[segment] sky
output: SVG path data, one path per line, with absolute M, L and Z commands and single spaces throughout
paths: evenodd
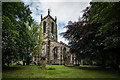
M 61 41 L 65 43 L 66 44 L 68 44 L 68 41 L 64 38 L 61 36 L 60 37 L 60 33 L 64 32 L 68 29 L 64 28 L 67 25 L 68 21 L 72 21 L 73 22 L 78 21 L 78 18 L 82 16 L 83 12 L 81 11 L 83 10 L 87 7 L 91 5 L 89 4 L 91 0 L 86 0 L 82 1 L 78 0 L 72 0 L 74 1 L 70 0 L 23 0 L 21 1 L 25 3 L 25 5 L 29 5 L 29 7 L 32 12 L 31 16 L 32 16 L 35 21 L 39 24 L 40 24 L 41 20 L 41 13 L 43 17 L 47 16 L 48 13 L 48 9 L 50 9 L 50 14 L 54 19 L 56 15 L 57 19 L 57 29 L 58 39 L 59 43 Z

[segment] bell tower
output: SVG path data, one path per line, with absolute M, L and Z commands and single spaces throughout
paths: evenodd
M 57 23 L 57 18 L 55 15 L 55 19 L 51 17 L 53 16 L 50 15 L 50 9 L 48 9 L 48 12 L 47 17 L 46 15 L 43 19 L 41 14 L 41 19 L 42 29 L 44 40 L 47 39 L 57 41 L 57 26 L 56 21 Z
M 46 17 L 45 15 L 44 19 L 41 14 L 41 23 L 42 31 L 43 35 L 42 33 L 44 41 L 42 44 L 43 45 L 42 52 L 43 55 L 42 56 L 46 58 L 47 64 L 51 63 L 50 62 L 50 50 L 51 42 L 57 42 L 57 26 L 56 21 L 57 23 L 57 17 L 54 18 L 56 19 L 52 18 L 52 16 L 50 14 L 50 9 L 48 9 L 48 13 Z

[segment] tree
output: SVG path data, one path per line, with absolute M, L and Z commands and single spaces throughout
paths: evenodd
M 100 2 L 102 3 L 91 3 L 91 16 L 89 17 L 90 21 L 89 23 L 91 24 L 94 23 L 99 23 L 103 24 L 101 25 L 99 30 L 98 32 L 98 36 L 102 36 L 101 35 L 106 38 L 102 41 L 104 41 L 105 49 L 108 49 L 113 48 L 118 46 L 120 42 L 118 41 L 120 41 L 119 38 L 120 34 L 119 36 L 119 30 L 120 30 L 118 26 L 120 25 L 119 22 L 120 24 L 120 15 L 119 17 L 120 9 L 119 10 L 120 5 L 119 7 L 120 2 L 116 3 L 106 3 Z
M 91 7 L 88 7 L 84 10 L 82 11 L 84 12 L 82 17 L 81 20 L 80 20 L 77 22 L 71 23 L 73 24 L 69 24 L 65 27 L 68 28 L 66 32 L 61 34 L 64 35 L 62 36 L 69 40 L 69 44 L 71 47 L 71 52 L 76 53 L 76 55 L 79 62 L 82 59 L 84 59 L 85 62 L 86 60 L 90 63 L 88 64 L 92 64 L 93 59 L 95 61 L 97 61 L 98 60 L 102 62 L 103 66 L 104 64 L 105 58 L 103 47 L 104 49 L 103 41 L 102 43 L 103 37 L 96 36 L 97 33 L 99 29 L 99 26 L 102 24 L 98 23 L 99 24 L 95 23 L 89 24 L 89 20 L 91 20 L 87 18 L 90 16 Z
M 93 23 L 102 24 L 98 26 L 99 28 L 98 33 L 95 35 L 100 37 L 104 39 L 102 41 L 104 45 L 104 49 L 107 50 L 111 51 L 115 54 L 109 54 L 109 56 L 116 56 L 115 63 L 113 63 L 118 69 L 120 59 L 119 55 L 120 57 L 120 54 L 118 53 L 120 46 L 119 47 L 120 43 L 120 26 L 119 28 L 120 24 L 120 15 L 119 17 L 120 11 L 120 2 L 116 3 L 112 2 L 111 4 L 111 2 L 107 3 L 99 2 L 101 3 L 91 2 L 91 9 L 89 19 L 90 19 L 89 23 L 91 24 Z
M 11 60 L 16 61 L 16 60 L 18 57 L 16 56 L 20 55 L 16 52 L 18 52 L 17 48 L 18 50 L 18 46 L 15 44 L 17 43 L 16 40 L 17 38 L 15 37 L 19 36 L 19 31 L 14 30 L 16 29 L 14 25 L 8 17 L 4 16 L 2 16 L 2 23 L 3 21 L 2 26 L 2 54 L 3 52 L 2 56 L 2 60 L 3 66 L 5 66 L 5 62 L 9 63 L 8 64 L 8 67 Z
M 120 3 L 105 3 L 101 2 L 99 3 L 95 2 L 91 2 L 91 6 L 86 8 L 87 9 L 83 10 L 84 14 L 83 13 L 82 19 L 77 22 L 71 23 L 72 22 L 65 27 L 69 29 L 64 33 L 62 33 L 63 37 L 64 37 L 69 40 L 69 43 L 72 49 L 70 50 L 75 52 L 78 57 L 78 59 L 82 58 L 87 59 L 93 60 L 93 59 L 98 61 L 102 63 L 103 66 L 106 65 L 112 64 L 113 66 L 118 68 L 119 64 L 120 56 L 119 58 L 120 54 L 118 53 L 120 46 L 120 30 L 119 28 L 120 24 L 119 20 L 120 18 L 119 13 L 120 15 Z
M 41 24 L 39 25 L 35 22 L 33 22 L 31 28 L 27 23 L 26 25 L 28 29 L 29 33 L 28 31 L 29 35 L 30 38 L 27 39 L 32 39 L 30 41 L 32 42 L 30 42 L 28 47 L 30 47 L 27 49 L 30 49 L 26 52 L 29 52 L 27 56 L 27 63 L 29 66 L 30 58 L 30 52 L 31 54 L 31 59 L 34 55 L 35 57 L 37 54 L 39 59 L 39 55 L 41 52 L 43 39 L 42 36 L 42 31 Z
M 11 61 L 17 62 L 16 61 L 22 60 L 21 59 L 25 58 L 25 56 L 27 53 L 27 47 L 29 43 L 27 43 L 27 39 L 29 42 L 28 36 L 27 38 L 28 33 L 27 28 L 26 28 L 24 23 L 28 23 L 31 27 L 31 23 L 33 20 L 30 14 L 32 13 L 29 8 L 29 7 L 24 5 L 24 3 L 19 2 L 15 3 L 17 2 L 8 3 L 10 2 L 3 2 L 2 7 L 3 11 L 2 20 L 2 52 L 3 65 L 4 67 L 5 63 L 8 63 L 8 66 Z
M 71 23 L 73 22 L 69 21 L 68 25 L 65 27 L 68 28 L 66 32 L 61 34 L 64 35 L 62 36 L 69 40 L 69 45 L 71 46 L 71 50 L 74 54 L 75 52 L 78 60 L 79 61 L 81 60 L 79 59 L 84 59 L 86 58 L 91 59 L 97 58 L 97 57 L 96 53 L 100 53 L 100 48 L 97 48 L 103 45 L 101 45 L 101 41 L 98 39 L 99 38 L 95 36 L 97 32 L 98 28 L 97 29 L 97 24 L 93 23 L 95 24 L 87 24 L 89 20 L 88 18 L 90 15 L 89 16 L 90 8 L 91 7 L 88 7 L 84 10 L 83 11 L 84 13 L 82 17 L 82 20 L 80 20 L 77 22 Z M 94 54 L 94 58 L 93 57 Z

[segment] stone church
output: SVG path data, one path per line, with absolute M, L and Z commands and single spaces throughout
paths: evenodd
M 42 36 L 43 34 L 44 42 L 43 41 L 42 46 L 43 44 L 42 51 L 38 56 L 33 57 L 33 62 L 37 64 L 37 61 L 41 59 L 41 57 L 45 57 L 47 65 L 48 64 L 60 64 L 58 65 L 67 64 L 75 64 L 76 60 L 75 59 L 75 55 L 70 53 L 70 49 L 68 45 L 64 44 L 62 41 L 60 42 L 57 41 L 57 23 L 56 25 L 57 21 L 57 17 L 55 17 L 55 19 L 50 15 L 50 11 L 48 8 L 48 15 L 44 17 L 43 18 L 41 14 L 42 33 L 43 32 Z

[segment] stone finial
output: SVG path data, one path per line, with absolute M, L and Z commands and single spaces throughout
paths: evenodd
M 57 17 L 55 15 L 55 21 L 57 21 Z
M 50 15 L 50 9 L 48 9 L 48 15 Z
M 42 19 L 42 13 L 41 15 L 41 21 Z

